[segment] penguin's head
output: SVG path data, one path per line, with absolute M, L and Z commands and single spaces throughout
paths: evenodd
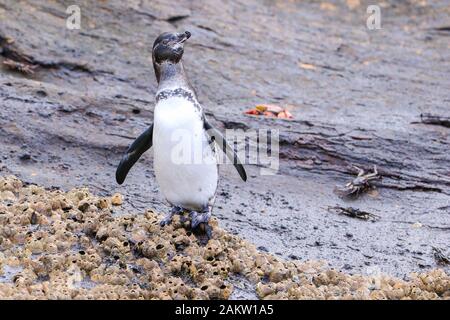
M 183 55 L 184 51 L 184 42 L 191 37 L 191 32 L 186 31 L 182 33 L 162 33 L 155 41 L 153 45 L 153 52 L 152 56 L 154 65 L 160 65 L 165 62 L 174 63 L 178 63 L 181 59 Z

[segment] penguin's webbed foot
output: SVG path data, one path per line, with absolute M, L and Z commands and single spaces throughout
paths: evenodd
M 192 230 L 192 231 L 195 235 L 202 246 L 208 245 L 207 244 L 212 237 L 212 227 L 208 224 L 210 223 L 201 223 L 195 228 L 190 230 Z
M 211 216 L 211 213 L 208 209 L 208 211 L 200 213 L 193 211 L 192 210 L 190 214 L 191 218 L 191 228 L 194 229 L 198 227 L 200 223 L 204 223 L 209 226 L 209 224 L 208 223 Z
M 209 206 L 204 208 L 203 212 L 191 211 L 189 215 L 191 220 L 191 228 L 194 233 L 197 237 L 202 245 L 206 245 L 212 237 L 212 227 L 208 224 L 211 216 L 211 207 Z
M 210 223 L 206 223 L 204 226 L 205 230 L 205 234 L 206 234 L 208 240 L 210 240 L 212 237 L 212 227 L 208 224 Z
M 171 212 L 166 215 L 162 221 L 161 219 L 160 225 L 161 227 L 171 224 L 173 216 L 177 214 L 181 214 L 184 212 L 183 208 L 177 206 L 173 206 Z

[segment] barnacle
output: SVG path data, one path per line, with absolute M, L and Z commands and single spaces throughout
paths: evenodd
M 21 181 L 15 177 L 13 176 L 8 176 L 0 180 L 0 191 L 10 191 L 17 192 L 23 185 Z
M 174 274 L 179 273 L 182 271 L 183 263 L 181 256 L 177 255 L 176 254 L 168 263 L 168 268 L 170 272 Z
M 5 190 L 0 192 L 0 200 L 3 201 L 12 201 L 16 200 L 16 198 L 13 192 L 8 190 Z
M 117 206 L 118 206 L 122 205 L 123 201 L 123 196 L 121 194 L 117 193 L 116 193 L 111 197 L 111 201 L 112 205 Z
M 263 284 L 262 282 L 258 282 L 256 286 L 256 291 L 259 297 L 263 298 L 274 293 L 276 290 L 275 286 L 273 283 Z
M 98 201 L 96 203 L 97 208 L 100 209 L 108 209 L 110 207 L 111 203 L 110 203 L 109 199 L 105 198 L 100 198 L 102 199 L 98 199 Z
M 205 249 L 204 254 L 204 258 L 210 261 L 212 261 L 213 258 L 221 254 L 223 250 L 221 243 L 217 240 L 213 239 L 209 241 Z
M 274 265 L 273 266 L 273 267 L 269 274 L 269 280 L 276 283 L 277 282 L 279 282 L 285 279 L 289 276 L 289 271 L 282 263 L 278 263 Z
M 220 290 L 221 283 L 219 286 L 216 281 L 207 279 L 200 284 L 200 290 L 206 293 L 209 299 L 219 299 L 221 294 L 221 288 Z

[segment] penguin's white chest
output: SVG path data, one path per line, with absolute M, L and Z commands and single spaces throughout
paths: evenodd
M 218 177 L 217 162 L 215 154 L 208 144 L 208 139 L 204 130 L 200 112 L 191 101 L 182 97 L 174 97 L 160 100 L 155 107 L 154 116 L 153 142 L 154 154 L 154 166 L 156 179 L 163 194 L 170 203 L 190 210 L 200 210 L 213 201 L 217 186 Z

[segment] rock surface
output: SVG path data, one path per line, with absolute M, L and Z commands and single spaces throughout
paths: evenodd
M 0 175 L 14 174 L 24 181 L 66 190 L 86 186 L 102 196 L 118 193 L 124 195 L 124 204 L 115 210 L 118 215 L 153 208 L 161 212 L 168 210 L 154 180 L 151 151 L 132 170 L 125 184 L 119 187 L 114 180 L 115 169 L 126 147 L 151 123 L 156 86 L 151 63 L 151 44 L 162 31 L 189 30 L 193 35 L 185 49 L 185 66 L 210 120 L 222 129 L 278 129 L 280 133 L 280 166 L 278 174 L 262 176 L 258 165 L 248 165 L 249 181 L 243 184 L 232 167 L 224 165 L 214 213 L 221 227 L 246 239 L 263 249 L 287 259 L 326 260 L 333 268 L 365 274 L 376 268 L 387 274 L 403 277 L 413 271 L 430 270 L 436 267 L 432 246 L 448 249 L 450 241 L 450 210 L 449 127 L 420 123 L 422 112 L 449 118 L 450 109 L 449 1 L 385 1 L 381 3 L 383 29 L 370 31 L 366 27 L 368 1 L 235 1 L 227 4 L 217 0 L 179 1 L 175 8 L 162 1 L 78 1 L 81 9 L 81 30 L 66 29 L 66 1 L 0 0 Z M 353 201 L 343 201 L 333 193 L 333 188 L 353 179 L 352 163 L 368 170 L 376 163 L 383 177 L 376 190 Z M 296 120 L 288 121 L 246 116 L 243 111 L 261 103 L 288 105 Z M 367 222 L 331 213 L 326 208 L 337 205 L 358 208 L 380 216 L 379 221 Z M 6 59 L 37 66 L 32 74 L 17 72 L 2 63 Z

